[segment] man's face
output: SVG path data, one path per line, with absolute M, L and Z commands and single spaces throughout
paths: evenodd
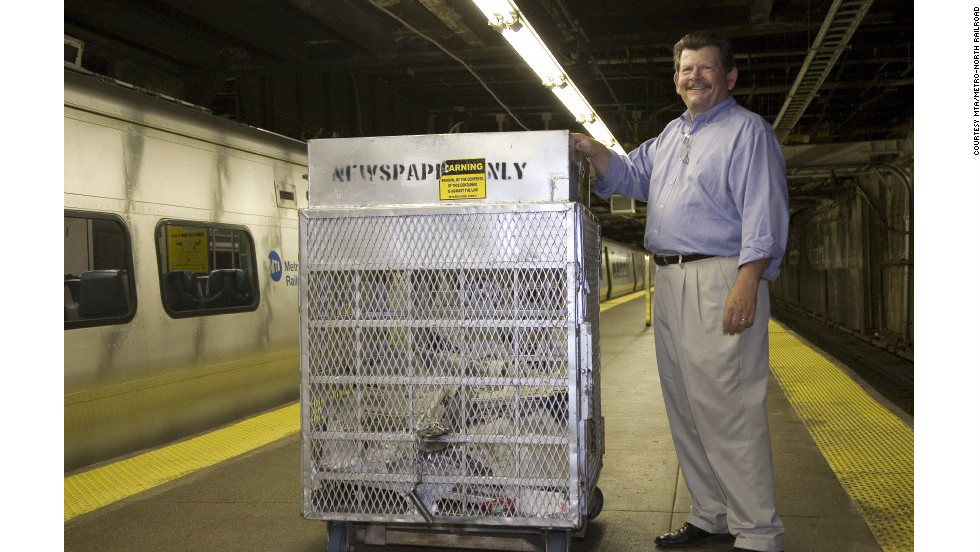
M 705 112 L 728 96 L 730 92 L 734 87 L 737 77 L 737 70 L 734 66 L 726 75 L 720 59 L 720 50 L 713 45 L 696 50 L 685 49 L 681 53 L 679 66 L 673 77 L 677 92 L 693 115 Z

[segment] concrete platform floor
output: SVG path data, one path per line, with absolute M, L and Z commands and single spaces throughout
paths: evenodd
M 307 552 L 327 550 L 325 523 L 305 520 L 300 513 L 301 488 L 299 434 L 295 434 L 261 448 L 74 519 L 64 524 L 64 551 L 165 551 L 169 552 L 274 551 Z M 655 361 L 652 330 L 644 326 L 644 303 L 641 298 L 606 311 L 601 315 L 602 407 L 606 430 L 606 450 L 599 485 L 605 496 L 604 508 L 583 539 L 573 540 L 572 551 L 653 551 L 653 537 L 684 522 L 690 503 L 673 450 L 660 391 Z M 773 379 L 768 395 L 775 470 L 777 507 L 786 527 L 785 550 L 793 552 L 866 552 L 882 550 Z M 357 545 L 358 552 L 408 552 L 424 549 L 416 547 L 382 547 Z M 686 550 L 726 551 L 731 542 L 715 542 Z

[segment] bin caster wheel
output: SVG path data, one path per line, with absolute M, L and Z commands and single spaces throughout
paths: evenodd
M 353 552 L 354 548 L 351 541 L 352 537 L 352 527 L 350 523 L 339 522 L 337 523 L 330 522 L 328 525 L 328 537 L 327 548 L 328 552 Z
M 565 531 L 548 531 L 545 535 L 545 552 L 569 552 L 571 543 L 570 534 Z
M 604 504 L 604 499 L 603 494 L 600 488 L 596 486 L 589 504 L 589 509 L 587 515 L 588 519 L 591 520 L 595 519 L 601 512 Z

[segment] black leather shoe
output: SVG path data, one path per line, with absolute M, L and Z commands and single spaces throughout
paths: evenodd
M 654 539 L 655 546 L 662 548 L 678 548 L 692 546 L 711 539 L 719 539 L 734 538 L 730 533 L 711 533 L 702 529 L 685 522 L 678 530 L 660 535 Z

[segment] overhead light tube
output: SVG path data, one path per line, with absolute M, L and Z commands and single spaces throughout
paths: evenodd
M 515 30 L 511 27 L 501 29 L 501 34 L 511 45 L 514 50 L 518 53 L 541 80 L 544 85 L 548 86 L 561 81 L 564 76 L 564 72 L 549 50 L 538 38 L 528 26 L 524 25 Z
M 550 51 L 512 0 L 472 0 L 488 20 L 489 25 L 499 31 L 502 35 L 541 80 L 543 85 L 549 88 L 575 119 L 584 126 L 586 131 L 595 139 L 621 154 L 625 154 L 624 150 L 592 107 L 568 76 Z

